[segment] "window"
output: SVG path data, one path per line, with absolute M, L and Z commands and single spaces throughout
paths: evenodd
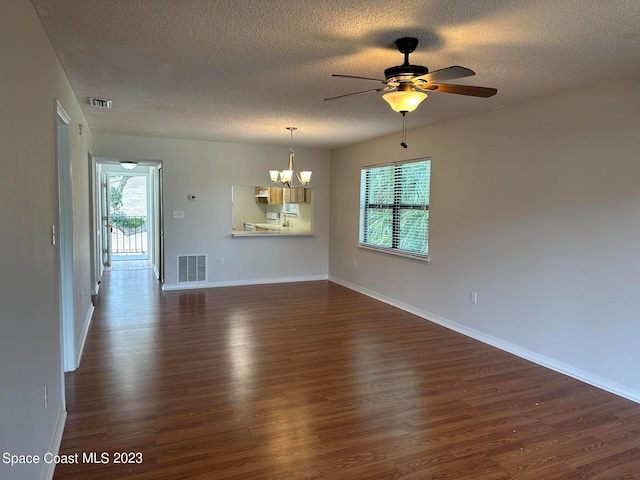
M 299 213 L 299 205 L 297 204 L 293 204 L 288 203 L 284 204 L 283 209 L 286 215 L 289 216 L 297 218 Z
M 360 246 L 393 253 L 423 258 L 428 258 L 429 201 L 430 193 L 430 160 L 411 161 L 365 167 L 361 170 L 360 213 L 360 227 L 359 242 Z

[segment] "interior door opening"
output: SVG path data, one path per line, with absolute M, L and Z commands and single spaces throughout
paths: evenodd
M 71 169 L 69 149 L 69 130 L 70 118 L 58 101 L 56 103 L 56 150 L 58 201 L 58 226 L 52 226 L 52 240 L 59 243 L 60 302 L 61 338 L 63 371 L 67 372 L 76 370 L 75 331 L 74 290 L 73 261 L 73 206 L 71 188 Z
M 148 191 L 149 175 L 132 173 L 121 174 L 111 173 L 106 176 L 109 195 L 110 249 L 111 261 L 140 260 L 149 260 L 150 244 L 153 239 L 153 231 L 148 230 L 153 220 L 149 217 L 149 196 Z
M 140 161 L 134 170 L 124 170 L 117 159 L 96 158 L 95 168 L 96 184 L 100 186 L 101 195 L 95 195 L 94 199 L 98 204 L 95 209 L 96 235 L 100 236 L 100 242 L 96 241 L 98 246 L 93 253 L 94 257 L 100 259 L 100 277 L 104 268 L 122 264 L 120 262 L 140 262 L 154 269 L 157 278 L 162 282 L 163 251 L 162 246 L 162 212 L 161 161 Z

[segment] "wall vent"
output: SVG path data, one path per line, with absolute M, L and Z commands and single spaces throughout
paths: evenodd
M 206 281 L 207 259 L 207 255 L 178 255 L 178 283 L 197 282 L 202 282 Z
M 89 104 L 92 106 L 100 108 L 104 108 L 108 109 L 112 108 L 113 103 L 114 102 L 110 99 L 89 98 Z

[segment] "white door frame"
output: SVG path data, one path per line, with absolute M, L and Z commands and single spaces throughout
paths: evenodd
M 101 217 L 102 241 L 101 260 L 104 267 L 110 267 L 112 262 L 111 224 L 110 209 L 110 193 L 109 174 L 101 171 L 100 181 L 101 187 Z
M 70 117 L 56 99 L 56 154 L 58 189 L 58 232 L 60 276 L 60 293 L 61 343 L 63 367 L 63 371 L 68 372 L 76 369 L 74 289 L 73 240 L 73 212 L 71 178 L 71 165 L 69 149 L 69 133 Z
M 103 236 L 101 227 L 101 198 L 102 190 L 100 180 L 100 165 L 96 163 L 95 159 L 91 153 L 89 153 L 89 169 L 90 224 L 91 232 L 90 236 L 91 258 L 91 281 L 92 295 L 97 295 L 99 291 L 99 287 L 103 272 L 103 266 L 100 254 L 102 246 L 102 240 Z
M 156 231 L 158 234 L 157 244 L 158 248 L 156 252 L 158 262 L 157 266 L 158 270 L 157 275 L 161 284 L 164 285 L 165 281 L 165 268 L 164 245 L 164 216 L 163 193 L 164 188 L 163 183 L 164 180 L 163 165 L 161 161 L 158 165 L 157 186 L 157 198 L 153 205 L 157 208 L 157 226 Z
M 108 237 L 108 258 L 107 265 L 111 267 L 113 258 L 113 249 L 111 231 L 111 216 L 110 187 L 112 182 L 111 178 L 113 177 L 117 179 L 123 177 L 142 177 L 145 181 L 145 196 L 147 207 L 145 214 L 147 218 L 147 238 L 145 247 L 146 249 L 146 260 L 153 261 L 153 240 L 156 236 L 155 225 L 153 217 L 154 205 L 154 197 L 151 188 L 151 184 L 152 172 L 150 167 L 137 167 L 142 170 L 132 171 L 112 171 L 104 173 L 105 195 L 105 202 L 108 207 L 106 209 L 106 222 L 109 226 Z

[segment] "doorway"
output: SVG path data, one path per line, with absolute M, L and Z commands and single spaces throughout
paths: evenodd
M 109 234 L 111 262 L 133 260 L 148 260 L 153 234 L 149 229 L 151 223 L 149 203 L 149 175 L 144 173 L 105 173 L 105 180 L 109 193 Z
M 95 294 L 97 294 L 101 277 L 105 267 L 111 267 L 118 262 L 147 262 L 154 271 L 157 279 L 163 284 L 163 252 L 162 237 L 163 229 L 162 206 L 162 161 L 137 162 L 137 166 L 131 170 L 125 170 L 117 159 L 94 157 L 94 185 L 96 190 L 92 196 L 94 203 L 92 224 L 94 225 L 95 247 L 92 254 L 96 262 Z
M 54 244 L 59 242 L 60 302 L 61 336 L 63 372 L 74 371 L 76 367 L 75 336 L 74 292 L 73 257 L 73 208 L 71 186 L 71 167 L 69 149 L 69 130 L 70 118 L 59 102 L 56 102 L 56 150 L 58 201 L 58 226 L 52 226 L 52 240 Z

